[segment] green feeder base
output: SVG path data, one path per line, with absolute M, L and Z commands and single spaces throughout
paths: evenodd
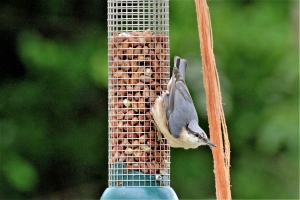
M 107 188 L 100 199 L 102 200 L 111 199 L 145 199 L 145 200 L 149 199 L 153 200 L 154 199 L 163 199 L 178 200 L 178 198 L 175 192 L 174 191 L 171 187 L 110 187 L 112 188 Z
M 139 171 L 129 170 L 126 174 L 122 171 L 127 167 L 122 163 L 116 163 L 111 166 L 110 173 L 111 178 L 110 183 L 110 187 L 105 190 L 100 200 L 111 199 L 166 199 L 177 200 L 178 198 L 176 194 L 172 188 L 168 186 L 162 186 L 170 183 L 166 182 L 169 178 L 166 176 L 162 175 L 158 181 L 156 176 L 152 174 L 145 174 Z

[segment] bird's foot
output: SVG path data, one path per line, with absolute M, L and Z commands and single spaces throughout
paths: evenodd
M 161 143 L 163 143 L 162 136 L 162 134 L 155 121 L 153 120 L 150 121 L 154 124 L 155 128 L 156 126 L 157 134 L 157 141 Z

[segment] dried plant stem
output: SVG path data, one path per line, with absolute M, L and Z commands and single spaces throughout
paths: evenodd
M 200 39 L 200 47 L 202 59 L 202 64 L 205 90 L 206 92 L 208 117 L 211 141 L 215 143 L 217 147 L 212 149 L 214 161 L 214 167 L 216 186 L 216 193 L 217 199 L 231 199 L 229 166 L 230 168 L 230 147 L 227 130 L 222 104 L 220 86 L 215 60 L 213 52 L 213 45 L 212 34 L 209 10 L 207 4 L 206 0 L 195 0 L 197 16 L 199 37 Z

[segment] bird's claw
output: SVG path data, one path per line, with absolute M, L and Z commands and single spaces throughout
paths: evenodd
M 160 141 L 158 142 L 163 143 L 162 136 L 162 134 L 155 121 L 153 120 L 150 121 L 153 123 L 157 130 L 157 141 Z

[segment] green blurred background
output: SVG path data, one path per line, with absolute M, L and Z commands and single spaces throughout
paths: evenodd
M 44 0 L 18 1 L 0 0 L 0 7 L 0 138 L 0 199 L 98 199 L 107 186 L 107 67 L 107 53 L 106 0 Z M 299 1 L 256 1 L 252 0 L 226 1 L 219 1 L 208 1 L 212 23 L 215 55 L 221 83 L 223 100 L 231 146 L 231 181 L 232 197 L 236 199 L 299 199 Z M 208 127 L 203 84 L 195 8 L 193 0 L 170 0 L 170 35 L 171 59 L 175 54 L 189 60 L 187 82 L 198 110 L 201 125 L 207 133 Z M 215 192 L 212 155 L 209 147 L 201 147 L 195 150 L 171 149 L 171 185 L 180 199 L 192 199 L 215 198 Z

